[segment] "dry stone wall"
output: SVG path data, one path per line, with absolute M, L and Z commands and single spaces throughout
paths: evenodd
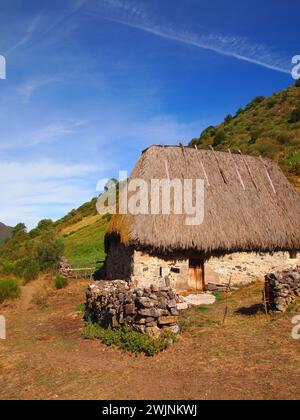
M 289 269 L 279 272 L 270 273 L 265 276 L 266 294 L 267 301 L 269 310 L 281 312 L 285 312 L 288 308 L 296 299 L 296 298 L 300 298 L 300 266 L 293 269 Z
M 88 287 L 86 294 L 86 304 L 85 319 L 90 319 L 104 328 L 110 327 L 114 329 L 126 325 L 132 326 L 137 331 L 147 334 L 152 337 L 156 337 L 167 328 L 175 333 L 179 333 L 178 316 L 180 311 L 188 308 L 188 304 L 177 294 L 170 287 L 164 287 L 160 288 L 154 285 L 148 288 L 130 288 L 126 281 L 116 280 L 118 281 L 102 281 L 96 282 Z

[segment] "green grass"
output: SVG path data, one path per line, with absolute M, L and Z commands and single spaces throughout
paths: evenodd
M 7 299 L 14 299 L 20 296 L 21 292 L 20 286 L 18 280 L 14 278 L 9 278 L 4 280 L 0 280 L 0 303 L 4 302 Z
M 158 338 L 154 339 L 150 338 L 148 335 L 139 333 L 128 327 L 124 327 L 116 330 L 108 329 L 104 329 L 95 324 L 90 321 L 87 321 L 82 331 L 82 337 L 86 339 L 99 339 L 104 344 L 108 346 L 115 346 L 135 354 L 143 353 L 147 356 L 152 356 L 168 348 L 173 343 L 176 341 L 176 335 L 167 330 L 162 333 Z
M 75 268 L 80 266 L 82 261 L 95 261 L 104 260 L 105 256 L 104 247 L 104 237 L 107 224 L 106 220 L 100 220 L 95 223 L 91 225 L 86 226 L 78 230 L 63 237 L 63 241 L 65 246 L 65 256 Z
M 54 281 L 54 285 L 57 290 L 62 289 L 66 287 L 67 287 L 68 283 L 68 279 L 64 277 L 60 274 L 59 274 L 55 277 Z

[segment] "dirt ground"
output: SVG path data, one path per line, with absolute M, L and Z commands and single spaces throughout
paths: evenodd
M 7 399 L 199 399 L 300 399 L 300 340 L 293 340 L 291 334 L 293 313 L 278 316 L 268 320 L 260 305 L 262 284 L 247 286 L 229 297 L 229 311 L 225 326 L 221 326 L 226 302 L 221 298 L 210 308 L 194 309 L 185 314 L 182 321 L 184 330 L 177 342 L 167 350 L 152 358 L 141 355 L 135 356 L 114 348 L 109 348 L 97 341 L 88 341 L 81 338 L 80 331 L 83 326 L 82 313 L 75 311 L 84 300 L 86 281 L 76 281 L 64 290 L 41 292 L 46 283 L 33 282 L 24 288 L 22 298 L 0 306 L 0 313 L 7 318 L 7 340 L 0 342 L 0 399 Z

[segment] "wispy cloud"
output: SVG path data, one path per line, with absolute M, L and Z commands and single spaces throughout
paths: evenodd
M 69 123 L 64 123 L 60 122 L 56 123 L 52 123 L 36 131 L 31 134 L 28 143 L 27 141 L 27 146 L 34 146 L 39 144 L 52 143 L 58 141 L 61 137 L 75 133 L 76 129 L 81 126 L 84 125 L 84 121 L 79 120 Z
M 198 34 L 191 31 L 173 27 L 171 23 L 157 23 L 149 17 L 145 10 L 141 7 L 141 3 L 137 4 L 132 2 L 117 0 L 103 0 L 100 4 L 101 10 L 94 9 L 91 13 L 110 21 L 121 24 L 150 33 L 157 36 L 174 41 L 187 44 L 202 49 L 213 51 L 220 54 L 251 63 L 276 71 L 289 74 L 290 70 L 289 59 L 276 52 L 271 48 L 265 45 L 252 43 L 247 39 L 237 36 L 229 36 L 221 34 L 209 33 Z
M 6 52 L 6 54 L 8 54 L 21 47 L 29 43 L 32 39 L 34 34 L 38 28 L 41 20 L 41 15 L 36 15 L 29 24 L 26 30 L 26 31 L 21 39 Z
M 59 82 L 61 79 L 58 77 L 52 76 L 50 77 L 46 77 L 31 79 L 26 81 L 20 86 L 18 90 L 19 94 L 23 97 L 23 100 L 27 102 L 36 91 L 43 87 L 48 85 L 52 83 Z

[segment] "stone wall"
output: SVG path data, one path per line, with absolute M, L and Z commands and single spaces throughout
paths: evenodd
M 279 272 L 270 273 L 265 276 L 265 284 L 267 305 L 269 310 L 275 311 L 284 312 L 288 309 L 289 305 L 293 303 L 296 299 L 300 297 L 300 266 L 293 269 L 289 269 Z
M 133 262 L 133 268 L 132 277 L 131 277 L 133 285 L 140 287 L 149 287 L 149 284 L 154 284 L 158 287 L 170 287 L 174 288 L 178 291 L 182 291 L 188 289 L 189 263 L 187 258 L 179 255 L 160 257 L 162 256 L 148 254 L 140 251 L 134 251 Z
M 135 250 L 130 247 L 126 247 L 120 243 L 112 242 L 106 260 L 106 280 L 112 280 L 121 279 L 129 282 L 136 287 L 149 287 L 150 284 L 154 284 L 158 287 L 172 287 L 180 291 L 186 290 L 188 287 L 189 263 L 187 258 L 181 255 L 162 256 L 149 254 L 145 252 Z
M 221 257 L 213 257 L 205 261 L 205 278 L 206 284 L 213 283 L 227 284 L 231 274 L 231 283 L 234 285 L 245 285 L 254 281 L 259 280 L 264 281 L 265 274 L 270 272 L 279 271 L 294 267 L 298 264 L 300 264 L 300 254 L 298 254 L 298 259 L 296 260 L 290 259 L 289 252 L 276 252 L 272 254 L 268 253 L 247 253 L 246 252 L 229 254 Z
M 88 287 L 86 294 L 86 304 L 85 319 L 90 319 L 105 328 L 110 327 L 114 329 L 126 325 L 132 326 L 137 332 L 146 333 L 150 336 L 155 337 L 167 328 L 175 333 L 179 333 L 178 319 L 179 311 L 188 308 L 188 304 L 184 302 L 182 298 L 169 287 L 159 288 L 154 285 L 148 288 L 130 288 L 127 282 L 121 281 L 98 281 Z

